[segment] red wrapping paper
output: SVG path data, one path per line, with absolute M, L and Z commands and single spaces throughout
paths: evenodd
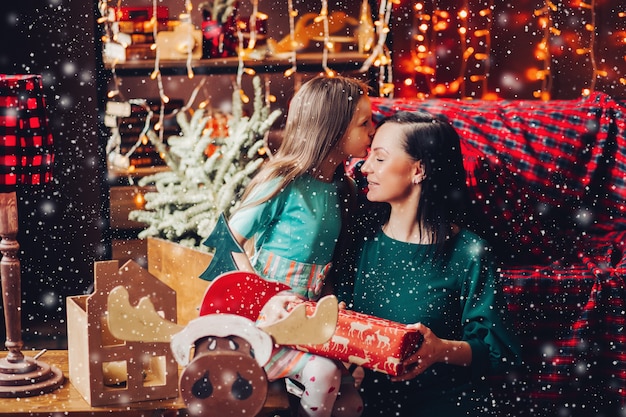
M 324 344 L 292 346 L 296 349 L 316 354 L 322 356 L 362 366 L 369 369 L 395 376 L 402 374 L 404 370 L 401 361 L 408 357 L 419 348 L 423 338 L 420 332 L 404 324 L 348 310 L 339 310 L 338 321 L 335 332 L 331 339 Z M 315 303 L 306 301 L 308 315 L 313 312 Z

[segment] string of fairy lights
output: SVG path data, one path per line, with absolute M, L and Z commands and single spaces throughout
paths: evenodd
M 145 100 L 139 99 L 126 100 L 121 91 L 122 81 L 116 71 L 117 60 L 110 63 L 113 87 L 107 94 L 107 98 L 124 101 L 130 104 L 143 106 L 146 110 L 146 120 L 138 141 L 125 154 L 121 155 L 119 130 L 115 126 L 106 150 L 113 156 L 109 162 L 116 161 L 120 168 L 133 169 L 129 162 L 130 157 L 139 145 L 149 143 L 146 126 L 157 132 L 159 141 L 163 142 L 164 129 L 162 129 L 165 117 L 173 117 L 177 112 L 189 110 L 199 92 L 205 85 L 203 77 L 185 106 L 166 116 L 165 105 L 171 101 L 166 93 L 161 70 L 161 51 L 155 41 L 150 48 L 154 53 L 154 66 L 149 78 L 156 82 L 161 104 L 157 122 L 152 126 L 150 122 L 154 116 L 154 111 L 150 109 Z M 379 75 L 380 95 L 389 95 L 393 93 L 393 84 L 387 81 L 391 79 L 391 62 L 390 55 L 385 43 L 385 37 L 389 30 L 389 20 L 391 15 L 392 1 L 382 0 L 379 18 L 376 24 L 379 41 L 378 46 L 370 56 L 373 62 L 366 62 L 361 70 L 366 71 L 372 64 L 383 69 Z M 255 46 L 257 37 L 257 27 L 255 19 L 258 14 L 258 0 L 251 0 L 253 10 L 249 24 L 249 43 L 245 44 L 242 25 L 238 24 L 236 28 L 238 43 L 238 65 L 233 84 L 234 91 L 239 91 L 242 102 L 246 104 L 250 100 L 242 87 L 244 75 L 254 76 L 257 71 L 245 65 L 246 59 Z M 113 11 L 122 9 L 122 0 L 117 0 L 115 7 L 110 7 L 108 0 L 100 0 L 99 7 L 101 14 L 98 23 L 103 24 L 105 29 L 102 41 L 104 45 L 110 42 L 119 43 L 126 47 L 119 34 L 111 29 L 121 17 Z M 337 73 L 328 66 L 329 52 L 335 48 L 330 40 L 329 25 L 329 9 L 328 0 L 321 0 L 321 8 L 314 22 L 323 24 L 323 45 L 321 59 L 321 68 L 327 76 L 333 76 Z M 294 76 L 298 70 L 295 42 L 295 21 L 299 13 L 294 7 L 292 0 L 288 0 L 289 34 L 293 46 L 289 59 L 291 66 L 282 74 L 286 78 Z M 192 42 L 187 42 L 186 60 L 187 78 L 194 79 L 192 52 Z M 150 20 L 153 38 L 157 39 L 159 27 L 157 23 L 157 0 L 152 1 L 152 16 Z M 276 97 L 270 93 L 269 75 L 265 74 L 265 101 L 267 105 L 276 101 Z M 190 0 L 184 0 L 184 15 L 187 20 L 193 10 L 193 6 Z M 208 97 L 199 104 L 199 108 L 206 108 L 209 103 Z
M 464 0 L 457 3 L 432 0 L 409 3 L 413 21 L 409 54 L 413 73 L 398 81 L 408 85 L 419 85 L 416 98 L 448 97 L 493 99 L 499 97 L 489 89 L 495 4 L 494 0 Z M 596 49 L 597 33 L 596 0 L 573 0 L 566 5 L 552 0 L 546 0 L 532 13 L 541 36 L 534 48 L 534 56 L 538 66 L 527 70 L 528 79 L 542 82 L 540 86 L 533 94 L 536 99 L 549 100 L 553 89 L 553 50 L 556 39 L 563 35 L 554 17 L 564 7 L 579 11 L 581 24 L 577 43 L 572 47 L 577 55 L 586 57 L 591 67 L 591 76 L 581 95 L 588 95 L 595 90 L 598 80 L 608 76 L 608 70 L 602 67 L 604 61 L 598 58 Z M 378 96 L 393 97 L 396 87 L 393 74 L 392 53 L 387 45 L 393 9 L 408 0 L 377 0 L 378 9 L 374 17 L 375 38 L 372 48 L 365 52 L 360 72 L 377 74 Z M 236 24 L 238 66 L 232 87 L 240 92 L 241 99 L 245 104 L 250 100 L 242 88 L 243 76 L 255 76 L 255 70 L 245 65 L 256 45 L 258 34 L 255 19 L 259 14 L 259 0 L 250 0 L 252 7 L 251 21 L 247 24 L 248 36 L 247 44 L 243 32 L 245 25 Z M 451 31 L 456 34 L 460 52 L 455 65 L 447 65 L 459 70 L 452 80 L 442 81 L 439 72 L 441 42 L 448 41 Z M 154 52 L 154 67 L 149 77 L 156 83 L 161 103 L 158 120 L 152 127 L 163 141 L 163 124 L 165 116 L 165 106 L 170 100 L 166 93 L 161 72 L 161 54 L 156 42 L 150 47 Z M 323 23 L 323 44 L 321 56 L 321 69 L 329 77 L 337 73 L 329 65 L 329 54 L 333 49 L 329 28 L 329 13 L 331 6 L 327 0 L 321 0 L 321 6 L 314 23 Z M 113 8 L 110 0 L 100 0 L 99 8 L 102 16 L 98 21 L 105 26 L 103 43 L 113 42 L 120 43 L 119 34 L 110 29 L 120 17 L 111 10 L 121 10 L 122 0 L 116 0 Z M 299 15 L 292 0 L 287 0 L 287 14 L 289 21 L 289 37 L 293 46 L 287 57 L 290 67 L 282 73 L 285 78 L 293 77 L 298 71 L 298 56 L 295 39 L 296 21 Z M 206 89 L 205 77 L 201 77 L 186 106 L 173 112 L 189 110 L 200 91 L 204 91 L 206 98 L 200 104 L 200 109 L 208 106 L 210 96 Z M 121 81 L 116 72 L 116 61 L 109 64 L 112 76 L 112 87 L 108 93 L 110 99 L 125 100 L 121 92 Z M 189 41 L 185 61 L 188 79 L 194 79 L 192 45 Z M 152 30 L 155 40 L 160 26 L 156 22 L 158 0 L 152 0 Z M 269 76 L 265 74 L 265 100 L 268 105 L 277 99 L 270 92 Z M 183 7 L 188 20 L 193 10 L 192 1 L 185 0 Z M 622 45 L 626 45 L 626 29 L 615 33 Z M 615 11 L 621 19 L 626 18 L 626 11 Z M 626 86 L 626 77 L 621 76 L 618 81 Z M 144 135 L 139 139 L 145 143 L 148 139 Z
M 541 88 L 533 92 L 533 97 L 545 100 L 549 100 L 551 96 L 552 83 L 553 79 L 552 74 L 552 67 L 551 40 L 552 35 L 558 36 L 562 33 L 554 24 L 553 14 L 559 9 L 551 0 L 545 0 L 543 7 L 535 10 L 533 15 L 538 19 L 538 24 L 542 31 L 542 38 L 535 48 L 535 56 L 542 65 L 542 68 L 537 70 L 534 76 L 537 80 L 541 80 Z
M 426 86 L 417 92 L 417 97 L 422 98 L 444 96 L 449 97 L 495 99 L 499 96 L 488 89 L 490 55 L 492 48 L 493 17 L 495 6 L 493 1 L 474 1 L 464 0 L 456 12 L 458 40 L 461 50 L 458 63 L 454 67 L 459 68 L 458 77 L 441 83 L 437 73 L 439 57 L 438 50 L 443 42 L 441 33 L 448 30 L 452 22 L 450 11 L 440 6 L 438 1 L 434 0 L 429 2 L 416 2 L 412 5 L 413 17 L 413 32 L 411 48 L 411 58 L 415 76 L 407 77 L 403 81 L 406 86 L 421 81 Z M 527 76 L 530 81 L 541 81 L 541 87 L 532 93 L 535 98 L 543 100 L 551 99 L 554 78 L 552 49 L 559 47 L 558 43 L 567 42 L 577 56 L 586 57 L 590 67 L 590 76 L 587 84 L 580 92 L 582 96 L 587 96 L 596 90 L 598 81 L 609 76 L 609 70 L 603 67 L 605 60 L 598 58 L 597 43 L 598 32 L 596 0 L 576 0 L 569 2 L 566 6 L 550 0 L 544 0 L 543 5 L 534 11 L 536 22 L 541 31 L 541 38 L 535 47 L 534 52 L 539 67 L 528 68 Z M 577 13 L 580 24 L 578 36 L 563 36 L 555 19 L 556 12 L 566 8 L 565 15 L 571 17 Z M 626 46 L 626 30 L 614 31 L 618 46 Z M 626 18 L 626 11 L 616 11 L 618 18 Z M 626 85 L 626 77 L 622 76 L 617 79 L 622 85 Z M 470 85 L 478 85 L 480 93 L 476 94 Z M 613 73 L 620 73 L 613 67 Z

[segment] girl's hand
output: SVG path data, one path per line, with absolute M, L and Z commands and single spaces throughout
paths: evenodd
M 301 303 L 303 300 L 299 297 L 288 291 L 284 291 L 279 293 L 268 300 L 262 309 L 257 324 L 260 328 L 274 323 L 287 316 L 289 312 L 293 309 L 294 304 Z

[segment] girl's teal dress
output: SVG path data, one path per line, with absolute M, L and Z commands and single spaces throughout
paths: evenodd
M 354 277 L 351 309 L 406 324 L 420 322 L 427 325 L 439 338 L 468 341 L 472 350 L 472 363 L 470 367 L 436 364 L 410 382 L 391 382 L 387 375 L 368 371 L 362 385 L 365 410 L 363 417 L 375 416 L 428 417 L 489 416 L 492 404 L 484 376 L 494 373 L 504 372 L 519 361 L 520 353 L 516 338 L 509 332 L 504 317 L 505 308 L 502 293 L 497 284 L 495 269 L 486 242 L 470 231 L 463 230 L 447 241 L 443 256 L 433 261 L 433 246 L 398 242 L 379 231 L 373 238 L 364 240 Z
M 281 282 L 290 286 L 295 293 L 308 300 L 316 300 L 320 298 L 325 277 L 330 268 L 334 249 L 338 239 L 341 227 L 341 211 L 338 185 L 334 182 L 328 183 L 320 181 L 307 174 L 290 182 L 279 194 L 262 204 L 245 207 L 235 212 L 229 221 L 229 227 L 248 239 L 254 238 L 255 253 L 251 260 L 252 265 L 260 276 L 269 280 Z M 270 361 L 265 367 L 269 379 L 274 380 L 298 373 L 310 359 L 311 354 L 284 347 L 275 351 Z M 269 193 L 276 185 L 278 179 L 263 186 L 250 196 L 250 201 L 254 201 Z

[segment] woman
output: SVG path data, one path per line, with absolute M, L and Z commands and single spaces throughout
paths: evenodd
M 462 227 L 467 207 L 467 192 L 459 136 L 449 124 L 426 114 L 401 112 L 380 122 L 369 155 L 360 170 L 367 179 L 367 199 L 376 206 L 359 219 L 360 225 L 368 225 L 353 271 L 354 279 L 340 288 L 349 288 L 348 307 L 356 311 L 415 326 L 425 336 L 417 351 L 404 361 L 406 371 L 398 377 L 367 371 L 362 384 L 362 393 L 365 404 L 364 416 L 385 416 L 444 417 L 489 415 L 492 403 L 485 377 L 519 361 L 519 345 L 506 329 L 502 294 L 497 287 L 495 268 L 488 244 L 471 231 Z

